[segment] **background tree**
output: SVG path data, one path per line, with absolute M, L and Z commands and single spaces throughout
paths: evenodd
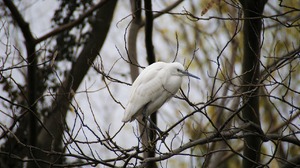
M 299 166 L 299 95 L 299 55 L 300 51 L 299 30 L 300 4 L 296 1 L 217 1 L 213 0 L 187 1 L 178 0 L 173 2 L 142 0 L 122 1 L 109 0 L 97 1 L 57 1 L 56 6 L 46 5 L 49 1 L 15 1 L 3 0 L 0 4 L 1 8 L 0 45 L 1 103 L 0 131 L 1 148 L 0 167 L 44 167 L 48 166 L 61 167 L 79 167 L 87 165 L 113 167 L 118 166 L 145 167 L 242 167 L 292 167 Z M 183 63 L 191 71 L 201 77 L 201 81 L 190 81 L 184 84 L 180 92 L 164 106 L 152 118 L 162 130 L 166 130 L 168 134 L 165 140 L 154 134 L 141 136 L 138 131 L 144 128 L 142 121 L 123 125 L 121 120 L 129 92 L 130 85 L 144 66 L 160 60 L 168 62 L 177 61 Z M 42 16 L 51 11 L 51 19 L 42 20 Z
M 260 132 L 257 130 L 261 128 L 260 119 L 259 104 L 258 87 L 258 80 L 260 76 L 259 72 L 260 70 L 260 54 L 261 38 L 262 20 L 261 16 L 264 10 L 264 6 L 267 1 L 253 1 L 241 0 L 240 2 L 243 7 L 244 18 L 247 18 L 244 22 L 243 29 L 243 48 L 242 77 L 242 92 L 247 94 L 243 95 L 243 100 L 246 105 L 243 111 L 243 118 L 248 121 L 256 125 L 249 127 L 249 131 L 254 132 Z M 261 141 L 258 135 L 254 135 L 245 138 L 244 151 L 243 167 L 256 167 L 260 164 L 255 164 L 260 162 L 260 151 Z

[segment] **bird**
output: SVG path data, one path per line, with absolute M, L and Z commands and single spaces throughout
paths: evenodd
M 180 63 L 176 62 L 171 63 L 161 62 L 156 62 L 146 67 L 144 70 L 143 70 L 132 84 L 130 96 L 127 104 L 125 108 L 125 112 L 123 117 L 122 122 L 131 122 L 136 119 L 139 115 L 143 115 L 143 117 L 147 117 L 158 110 L 162 105 L 177 93 L 181 86 L 183 76 L 189 76 L 197 79 L 201 79 L 200 78 L 184 70 L 184 66 Z

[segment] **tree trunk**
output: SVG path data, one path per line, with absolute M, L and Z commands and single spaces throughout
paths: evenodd
M 131 0 L 131 11 L 133 15 L 133 19 L 130 26 L 128 38 L 128 55 L 130 63 L 131 77 L 133 82 L 139 74 L 138 64 L 137 49 L 136 47 L 137 43 L 137 37 L 139 30 L 142 26 L 143 23 L 141 17 L 141 0 Z M 137 118 L 139 125 L 140 136 L 143 148 L 148 149 L 143 152 L 143 158 L 154 157 L 155 155 L 155 145 L 150 145 L 148 142 L 155 138 L 155 133 L 149 130 L 155 130 L 150 123 L 150 129 L 145 127 L 145 123 L 142 116 Z M 147 54 L 148 63 L 150 64 L 154 62 L 155 58 L 152 43 L 152 21 L 151 0 L 145 0 L 146 20 L 146 26 L 145 35 L 145 39 Z M 158 166 L 154 162 L 149 162 L 145 167 L 154 168 Z M 156 114 L 151 115 L 151 119 L 156 123 Z
M 261 39 L 262 21 L 260 17 L 263 11 L 266 0 L 240 0 L 243 7 L 244 15 L 245 20 L 244 21 L 243 33 L 244 37 L 244 51 L 242 67 L 242 83 L 242 89 L 244 94 L 243 101 L 247 104 L 243 110 L 242 113 L 244 119 L 260 127 L 259 108 L 259 101 L 257 83 L 258 85 L 259 75 L 260 57 Z M 257 136 L 249 136 L 245 138 L 244 147 L 244 151 L 243 168 L 250 168 L 258 166 L 260 159 L 260 153 L 261 139 Z M 245 131 L 250 131 L 254 132 L 257 131 L 257 127 L 251 126 Z
M 93 23 L 91 23 L 92 29 L 90 38 L 75 62 L 72 66 L 71 70 L 65 81 L 64 81 L 57 94 L 56 99 L 53 106 L 53 110 L 49 112 L 50 116 L 45 120 L 44 127 L 40 132 L 38 136 L 37 143 L 38 147 L 44 150 L 48 150 L 60 152 L 63 152 L 62 141 L 63 133 L 65 124 L 65 120 L 66 114 L 69 108 L 70 103 L 74 95 L 73 93 L 76 91 L 91 65 L 97 56 L 106 38 L 110 25 L 113 15 L 117 0 L 111 0 L 98 10 Z M 43 152 L 38 152 L 36 157 L 49 162 L 50 163 L 61 162 L 60 156 L 56 156 L 48 155 Z
M 153 20 L 152 5 L 151 0 L 144 0 L 145 10 L 145 16 L 146 14 L 145 23 L 145 41 L 147 56 L 147 60 L 149 65 L 155 62 L 155 55 L 154 50 L 152 37 L 153 27 Z M 151 142 L 155 142 L 154 141 L 156 137 L 156 130 L 155 126 L 150 123 L 149 126 L 149 138 Z M 148 148 L 148 157 L 155 157 L 155 155 L 156 143 L 154 143 L 149 147 Z M 152 120 L 154 124 L 158 125 L 157 124 L 157 113 L 155 112 L 150 115 L 150 120 Z M 148 162 L 147 165 L 148 168 L 156 168 L 157 166 L 155 162 Z

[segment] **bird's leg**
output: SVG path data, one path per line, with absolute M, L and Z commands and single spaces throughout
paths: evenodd
M 159 136 L 162 141 L 164 141 L 166 137 L 166 136 L 169 134 L 165 132 L 158 128 L 158 126 L 152 121 L 150 117 L 147 117 L 147 119 L 149 122 L 154 128 L 157 132 L 156 132 L 158 136 Z
M 148 136 L 147 128 L 148 128 L 147 120 L 149 123 L 149 124 L 153 125 L 154 129 L 158 132 L 156 132 L 159 137 L 164 140 L 165 138 L 168 134 L 158 128 L 156 124 L 151 120 L 150 116 L 147 116 L 146 110 L 148 105 L 147 103 L 144 107 L 143 111 L 142 112 L 143 116 L 143 120 L 145 124 L 145 129 Z
M 149 135 L 148 137 L 149 133 L 148 130 L 149 132 L 147 121 L 148 120 L 147 117 L 146 111 L 148 104 L 146 104 L 143 108 L 142 114 L 143 116 L 142 120 L 144 123 L 143 122 L 144 126 L 143 131 L 142 133 L 144 134 L 145 132 L 148 142 L 149 140 Z M 142 134 L 140 135 L 142 136 Z
M 147 117 L 147 119 L 152 126 L 161 134 L 165 133 L 164 132 L 158 128 L 156 124 L 152 121 L 150 117 Z

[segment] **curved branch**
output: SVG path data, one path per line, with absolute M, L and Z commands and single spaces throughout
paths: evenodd
M 13 18 L 16 22 L 20 28 L 24 37 L 26 41 L 30 42 L 34 42 L 35 40 L 33 36 L 29 27 L 29 24 L 25 21 L 23 17 L 17 8 L 11 0 L 3 0 L 5 4 L 9 9 Z
M 200 138 L 200 139 L 189 142 L 183 145 L 169 153 L 165 153 L 159 156 L 150 158 L 147 158 L 143 160 L 141 165 L 137 166 L 140 167 L 144 167 L 147 162 L 155 162 L 165 160 L 171 157 L 179 154 L 185 150 L 198 145 L 203 145 L 208 143 L 220 141 L 224 141 L 224 137 L 227 140 L 239 139 L 244 138 L 251 136 L 261 136 L 256 133 L 252 132 L 244 133 L 241 135 L 235 135 L 238 133 L 244 130 L 242 129 L 235 129 L 237 130 L 221 133 L 218 137 L 218 133 L 216 133 L 212 135 L 205 138 Z M 288 136 L 282 137 L 281 135 L 273 134 L 268 134 L 267 133 L 266 138 L 270 140 L 278 140 L 295 144 L 296 145 L 300 146 L 300 141 L 297 139 L 293 137 L 286 137 Z M 250 124 L 249 124 L 245 126 L 250 126 Z

